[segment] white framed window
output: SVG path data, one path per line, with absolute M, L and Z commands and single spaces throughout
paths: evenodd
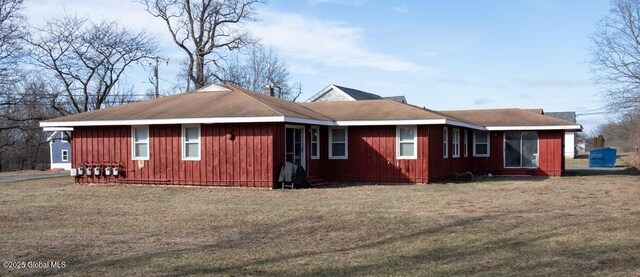
M 312 126 L 310 130 L 311 134 L 311 159 L 319 159 L 320 157 L 320 153 L 319 132 L 319 128 L 316 126 L 313 127 Z
M 476 157 L 489 157 L 490 155 L 490 139 L 489 132 L 486 132 L 474 131 L 473 136 L 473 156 Z
M 448 129 L 449 128 L 445 127 L 443 129 L 443 156 L 444 158 L 448 158 Z
M 452 157 L 455 158 L 459 158 L 460 156 L 460 130 L 456 128 L 453 128 L 452 131 Z
M 132 160 L 149 160 L 149 126 L 132 126 Z
M 468 157 L 468 130 L 465 129 L 463 139 L 464 139 L 463 144 L 464 150 L 464 157 Z
M 396 159 L 417 159 L 417 126 L 397 126 L 396 129 L 397 132 L 396 137 Z
M 68 150 L 64 149 L 65 150 L 61 150 L 61 161 L 64 162 L 68 162 Z
M 182 125 L 182 160 L 196 160 L 196 161 L 201 159 L 201 130 L 200 125 Z
M 331 127 L 329 130 L 329 159 L 348 159 L 348 131 L 347 127 Z

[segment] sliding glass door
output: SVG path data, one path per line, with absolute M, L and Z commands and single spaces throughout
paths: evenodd
M 534 168 L 538 167 L 538 136 L 537 132 L 505 132 L 504 149 L 504 164 L 505 168 Z

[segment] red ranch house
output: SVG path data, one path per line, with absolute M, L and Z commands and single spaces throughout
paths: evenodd
M 195 92 L 143 101 L 116 107 L 72 115 L 40 122 L 44 130 L 73 130 L 72 151 L 72 168 L 84 170 L 75 176 L 76 183 L 116 183 L 275 187 L 280 169 L 286 160 L 298 163 L 306 169 L 309 183 L 332 182 L 373 182 L 426 183 L 445 179 L 468 170 L 476 174 L 518 174 L 560 176 L 563 171 L 563 135 L 565 130 L 581 130 L 581 126 L 571 122 L 546 116 L 537 111 L 516 109 L 476 110 L 438 112 L 382 98 L 369 100 L 292 103 L 230 85 L 213 85 Z

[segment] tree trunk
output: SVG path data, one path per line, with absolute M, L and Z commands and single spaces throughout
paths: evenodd
M 196 55 L 196 77 L 195 88 L 196 90 L 201 88 L 205 86 L 206 84 L 205 76 L 204 71 L 204 57 L 200 55 Z

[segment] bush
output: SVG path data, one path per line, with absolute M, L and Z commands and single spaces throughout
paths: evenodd
M 637 170 L 640 170 L 640 154 L 636 153 L 637 154 L 633 154 L 629 162 L 630 167 L 631 167 Z

